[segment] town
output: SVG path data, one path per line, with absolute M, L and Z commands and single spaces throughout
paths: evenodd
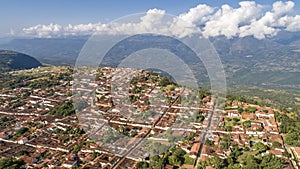
M 255 168 L 259 165 L 271 168 L 300 168 L 300 147 L 291 146 L 286 144 L 279 129 L 281 123 L 275 118 L 284 113 L 271 108 L 234 100 L 227 98 L 223 108 L 216 104 L 219 98 L 206 91 L 196 91 L 187 87 L 178 85 L 169 78 L 152 72 L 127 68 L 118 68 L 102 67 L 95 70 L 87 70 L 77 76 L 75 68 L 64 66 L 53 66 L 10 72 L 0 78 L 1 89 L 0 94 L 0 155 L 2 163 L 11 163 L 29 168 L 160 168 L 204 168 L 208 169 L 229 168 Z

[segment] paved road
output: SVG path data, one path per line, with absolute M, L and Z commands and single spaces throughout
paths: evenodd
M 212 109 L 209 113 L 210 115 L 208 119 L 208 123 L 205 131 L 202 132 L 205 132 L 200 135 L 202 135 L 200 141 L 199 141 L 200 143 L 200 147 L 194 164 L 194 168 L 197 168 L 200 160 L 201 155 L 203 148 L 204 145 L 208 135 L 209 133 L 210 135 L 211 127 L 214 127 L 214 125 L 212 125 L 213 120 L 217 118 L 217 117 L 213 116 L 216 115 L 216 106 L 215 101 L 213 104 L 213 108 Z

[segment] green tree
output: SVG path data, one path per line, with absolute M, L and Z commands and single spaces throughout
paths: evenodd
M 196 133 L 192 132 L 186 137 L 186 140 L 191 141 L 193 140 L 196 135 Z
M 210 146 L 214 146 L 214 141 L 207 139 L 205 142 L 205 144 Z
M 150 167 L 154 169 L 163 169 L 166 162 L 167 161 L 163 158 L 161 158 L 157 155 L 150 157 Z
M 198 166 L 198 168 L 196 169 L 206 169 L 207 165 L 207 162 L 205 161 L 199 161 Z
M 241 114 L 243 113 L 244 109 L 240 107 L 238 109 L 238 113 Z
M 50 114 L 53 115 L 62 116 L 66 117 L 64 116 L 70 116 L 74 114 L 75 114 L 75 110 L 73 104 L 73 102 L 69 100 L 69 101 L 64 102 L 63 104 L 54 108 L 50 110 Z
M 243 124 L 244 128 L 248 128 L 251 127 L 251 121 L 248 120 L 248 121 L 243 122 Z
M 225 129 L 226 127 L 226 131 L 231 132 L 232 130 L 232 126 L 226 126 Z
M 230 139 L 230 135 L 224 135 L 221 139 L 220 144 L 222 148 L 228 149 L 230 147 L 231 143 Z
M 281 169 L 284 164 L 284 161 L 272 154 L 268 154 L 270 155 L 267 155 L 263 157 L 261 162 L 260 167 L 266 169 Z
M 172 154 L 173 155 L 169 156 L 168 160 L 171 165 L 175 165 L 178 166 L 184 163 L 185 160 L 184 155 L 186 154 L 185 151 L 180 148 L 176 148 L 172 150 Z
M 78 153 L 81 149 L 83 145 L 82 143 L 79 144 L 74 146 L 73 151 L 74 153 Z
M 254 113 L 258 110 L 257 109 L 256 107 L 248 107 L 246 110 L 246 112 L 250 113 Z
M 260 142 L 256 143 L 253 147 L 260 153 L 265 152 L 267 149 L 267 145 L 266 147 L 263 143 Z
M 245 162 L 243 164 L 243 168 L 248 169 L 259 169 L 259 163 L 257 159 L 253 156 L 246 156 L 246 157 L 245 159 L 241 159 L 241 161 Z
M 144 161 L 141 161 L 137 163 L 136 168 L 139 169 L 148 169 L 149 168 L 149 164 L 148 163 Z
M 216 169 L 220 169 L 225 167 L 226 165 L 226 164 L 225 160 L 224 160 L 217 156 L 215 156 L 213 157 L 208 160 L 208 164 L 215 167 Z
M 164 77 L 162 77 L 159 83 L 159 86 L 166 87 L 168 85 L 174 84 L 172 80 L 168 78 Z

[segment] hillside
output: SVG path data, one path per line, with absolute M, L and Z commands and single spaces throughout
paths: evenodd
M 43 65 L 39 62 L 39 61 L 32 57 L 28 55 L 12 51 L 2 50 L 0 50 L 0 71 L 6 71 L 13 70 L 26 69 L 35 68 L 41 66 Z

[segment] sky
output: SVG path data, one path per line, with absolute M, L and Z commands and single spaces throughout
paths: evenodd
M 229 20 L 235 15 L 239 15 L 238 10 L 235 14 L 227 15 L 225 11 L 233 13 L 235 9 L 241 8 L 241 1 L 233 0 L 150 0 L 59 0 L 8 0 L 10 1 L 1 0 L 0 23 L 0 37 L 13 36 L 48 37 L 59 36 L 62 34 L 86 34 L 91 33 L 91 28 L 83 27 L 91 23 L 94 31 L 95 26 L 103 26 L 98 23 L 105 24 L 126 15 L 137 13 L 153 11 L 158 13 L 171 14 L 177 16 L 183 16 L 184 20 L 196 26 L 204 25 L 208 28 L 199 31 L 206 32 L 206 36 L 215 36 L 221 34 L 228 37 L 237 36 L 245 36 L 255 34 L 254 32 L 263 31 L 262 35 L 255 36 L 262 39 L 265 35 L 271 35 L 279 31 L 269 29 L 277 29 L 277 27 L 284 27 L 284 29 L 296 30 L 297 22 L 300 23 L 300 17 L 296 16 L 300 14 L 300 2 L 294 1 L 289 1 L 293 3 L 285 4 L 287 1 L 282 1 L 283 5 L 279 6 L 280 10 L 287 6 L 292 6 L 282 13 L 279 11 L 278 15 L 262 17 L 268 12 L 274 11 L 273 4 L 277 2 L 276 0 L 270 0 L 258 1 L 250 7 L 257 6 L 249 11 L 250 15 L 248 18 L 240 18 L 232 23 L 224 23 L 223 20 Z M 204 21 L 197 20 L 197 16 L 210 17 Z M 80 28 L 76 26 L 77 32 L 74 30 L 74 26 L 82 24 Z M 220 32 L 212 32 L 207 29 L 214 29 Z M 274 23 L 280 19 L 285 23 Z M 225 27 L 229 26 L 227 30 L 217 30 Z M 207 6 L 196 8 L 201 4 L 205 4 Z M 81 28 L 90 30 L 87 31 L 77 30 Z M 195 8 L 196 12 L 190 11 Z M 207 13 L 202 14 L 205 9 Z M 247 19 L 249 20 L 249 23 L 245 23 Z M 229 5 L 224 7 L 224 3 Z M 256 26 L 258 23 L 261 27 Z M 46 29 L 51 31 L 45 32 Z M 68 25 L 72 25 L 71 29 Z M 239 28 L 242 24 L 243 28 Z M 290 28 L 287 28 L 289 23 Z M 258 21 L 262 18 L 262 21 Z

